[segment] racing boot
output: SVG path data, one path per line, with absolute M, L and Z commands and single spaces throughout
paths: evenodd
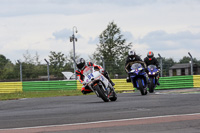
M 157 83 L 158 87 L 160 84 L 158 80 Z
M 131 80 L 129 76 L 127 76 L 126 80 L 127 82 L 131 82 Z
M 159 77 L 157 77 L 157 85 L 159 86 L 160 85 L 159 81 Z

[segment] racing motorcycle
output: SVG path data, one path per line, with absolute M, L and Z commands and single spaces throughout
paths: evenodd
M 158 77 L 159 71 L 155 65 L 149 65 L 148 68 L 148 72 L 149 82 L 148 89 L 149 87 L 149 92 L 152 93 L 153 93 L 155 88 L 156 88 L 157 82 L 157 77 L 156 79 L 157 75 Z
M 98 97 L 103 98 L 101 99 L 105 102 L 109 102 L 109 100 L 111 101 L 115 101 L 117 100 L 117 96 L 116 92 L 115 92 L 113 87 L 106 77 L 99 72 L 99 70 L 95 70 L 93 66 L 85 68 L 84 72 L 83 70 L 83 75 L 85 76 L 84 80 L 85 86 L 87 86 L 94 92 L 95 92 Z
M 129 73 L 131 81 L 134 87 L 141 92 L 141 95 L 146 95 L 147 93 L 147 89 L 148 83 L 146 82 L 149 82 L 145 79 L 147 79 L 146 77 L 147 75 L 144 68 L 142 67 L 141 63 L 144 63 L 142 62 L 138 62 L 140 63 L 136 63 L 132 64 L 131 69 L 131 71 Z

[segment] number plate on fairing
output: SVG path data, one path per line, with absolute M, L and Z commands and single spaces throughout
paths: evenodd
M 92 77 L 93 79 L 94 75 L 92 73 L 87 76 L 90 81 Z

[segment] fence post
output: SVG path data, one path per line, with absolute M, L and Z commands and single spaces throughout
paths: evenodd
M 47 69 L 48 81 L 50 80 L 49 71 L 49 63 L 45 58 L 44 60 L 46 61 L 47 65 Z
M 190 53 L 189 51 L 188 53 L 191 59 L 191 75 L 193 75 L 193 59 L 191 54 Z
M 22 64 L 18 59 L 17 61 L 20 65 L 20 80 L 22 83 Z
M 160 57 L 160 63 L 161 73 L 161 77 L 163 77 L 163 67 L 161 66 L 163 66 L 162 62 L 162 58 L 160 54 L 157 55 Z

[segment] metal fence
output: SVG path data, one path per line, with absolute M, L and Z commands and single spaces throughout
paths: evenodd
M 64 74 L 63 76 L 61 72 L 67 71 L 65 72 L 73 72 L 73 68 L 70 69 L 64 68 L 61 69 L 59 68 L 56 70 L 51 67 L 50 66 L 49 68 L 47 64 L 31 65 L 25 65 L 23 63 L 16 65 L 13 71 L 14 72 L 8 73 L 8 75 L 14 77 L 12 78 L 5 78 L 0 80 L 0 82 L 4 82 L 23 81 L 36 81 L 63 80 L 65 79 Z M 125 71 L 125 62 L 120 63 L 116 64 L 115 62 L 105 62 L 105 64 L 104 65 L 106 70 L 109 74 L 110 78 L 115 79 L 122 79 L 127 77 L 127 73 Z M 162 77 L 166 77 L 170 76 L 169 72 L 169 68 L 173 66 L 175 64 L 162 62 L 159 60 L 160 61 L 161 71 L 160 76 Z M 200 72 L 196 72 L 195 75 L 200 75 Z M 103 66 L 103 62 L 99 64 L 97 64 Z M 195 68 L 194 71 L 196 70 Z

